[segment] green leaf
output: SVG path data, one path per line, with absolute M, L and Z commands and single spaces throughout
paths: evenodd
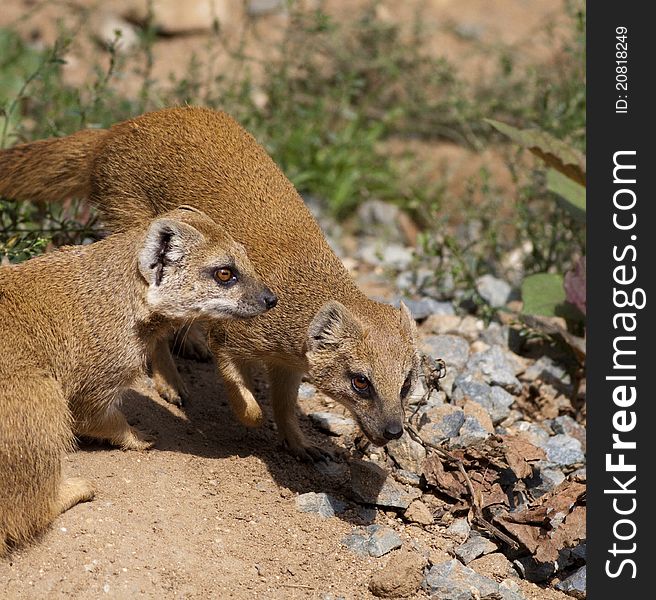
M 548 169 L 546 176 L 547 186 L 548 190 L 556 194 L 559 198 L 563 200 L 562 205 L 579 221 L 585 221 L 586 207 L 586 188 L 563 174 L 553 169 Z
M 526 277 L 522 283 L 523 314 L 538 315 L 551 317 L 557 316 L 576 320 L 580 320 L 580 312 L 566 301 L 566 295 L 563 277 L 558 274 L 541 273 Z
M 586 182 L 586 168 L 585 157 L 579 152 L 565 143 L 555 138 L 546 132 L 536 129 L 519 129 L 502 122 L 490 119 L 485 119 L 486 122 L 518 144 L 529 149 L 534 154 L 540 158 L 549 166 L 584 186 Z

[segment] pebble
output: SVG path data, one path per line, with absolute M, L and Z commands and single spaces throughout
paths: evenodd
M 397 481 L 402 484 L 418 487 L 421 485 L 421 476 L 414 472 L 402 469 L 398 469 L 394 471 L 394 476 Z
M 556 588 L 575 598 L 580 599 L 586 598 L 586 567 L 585 565 L 581 567 L 571 575 L 562 581 L 556 584 Z
M 472 533 L 469 538 L 455 549 L 455 554 L 466 566 L 475 559 L 486 554 L 490 554 L 495 552 L 499 549 L 496 544 L 490 540 L 478 534 Z
M 542 356 L 533 364 L 528 367 L 521 377 L 527 381 L 533 381 L 537 379 L 550 383 L 555 382 L 560 382 L 569 385 L 571 380 L 566 370 L 561 366 L 557 364 L 554 360 L 547 356 Z
M 378 558 L 397 548 L 402 547 L 402 541 L 400 537 L 394 530 L 377 524 L 373 524 L 363 528 L 358 528 L 352 533 L 342 539 L 341 543 L 356 553 L 362 555 L 367 555 Z
M 445 361 L 448 375 L 450 370 L 460 371 L 464 368 L 469 357 L 469 342 L 465 339 L 456 335 L 446 334 L 442 335 L 428 336 L 421 341 L 421 349 L 434 358 L 439 358 Z
M 458 518 L 453 521 L 445 531 L 446 535 L 459 541 L 463 542 L 469 537 L 471 530 L 471 526 L 466 518 Z
M 476 380 L 474 375 L 470 373 L 466 373 L 457 376 L 454 382 L 454 387 L 452 395 L 452 400 L 458 404 L 463 404 L 468 400 L 478 403 L 486 410 L 495 425 L 501 422 L 510 414 L 511 408 L 510 408 L 514 401 L 514 397 L 502 388 L 495 386 L 491 386 L 484 382 Z
M 432 566 L 425 576 L 422 586 L 434 599 L 449 600 L 499 600 L 499 584 L 491 579 L 480 575 L 471 569 L 461 564 L 458 560 L 453 559 Z
M 299 388 L 298 394 L 298 398 L 304 400 L 312 398 L 316 395 L 316 390 L 315 386 L 307 382 L 303 382 Z
M 409 521 L 423 525 L 431 525 L 434 521 L 433 516 L 429 508 L 420 500 L 414 500 L 407 509 L 404 514 L 404 518 Z
M 549 463 L 541 461 L 534 466 L 534 471 L 532 476 L 526 480 L 526 485 L 531 491 L 534 497 L 539 497 L 549 492 L 565 480 L 565 476 L 561 470 L 549 467 Z
M 551 420 L 551 429 L 557 434 L 566 434 L 579 440 L 584 451 L 586 450 L 586 429 L 580 424 L 568 415 L 563 415 Z
M 437 445 L 450 438 L 457 436 L 465 420 L 465 415 L 462 409 L 449 404 L 437 405 L 439 406 L 430 407 L 422 413 L 419 420 L 420 428 L 420 435 L 423 440 L 432 444 Z
M 423 577 L 423 571 L 426 561 L 422 556 L 414 552 L 402 550 L 391 555 L 385 567 L 373 575 L 369 584 L 369 589 L 373 595 L 383 598 L 394 598 L 413 596 L 421 585 Z
M 487 439 L 490 434 L 483 425 L 479 422 L 475 416 L 466 416 L 457 436 L 450 439 L 449 446 L 452 449 L 461 449 L 480 445 Z
M 509 579 L 506 579 L 499 584 L 499 589 L 501 600 L 526 600 L 526 598 L 521 591 L 518 584 L 516 582 Z
M 313 423 L 321 430 L 331 435 L 338 436 L 347 435 L 353 433 L 356 428 L 356 424 L 354 420 L 329 412 L 314 412 L 307 415 Z
M 414 300 L 406 298 L 398 300 L 393 303 L 395 307 L 399 306 L 401 301 L 405 304 L 410 311 L 413 317 L 417 321 L 421 321 L 432 315 L 455 315 L 455 310 L 452 303 L 448 302 L 441 302 L 431 298 L 425 297 L 418 300 Z
M 351 482 L 353 491 L 357 499 L 363 502 L 385 507 L 407 509 L 413 500 L 421 497 L 421 491 L 413 487 L 407 488 L 388 476 L 387 472 L 374 462 L 360 460 L 351 463 Z
M 581 442 L 577 439 L 565 434 L 558 434 L 548 439 L 542 446 L 546 453 L 548 462 L 552 463 L 559 466 L 569 466 L 585 462 L 585 456 L 582 447 Z
M 493 574 L 498 577 L 504 577 L 517 576 L 510 561 L 500 552 L 494 552 L 479 557 L 470 562 L 467 566 L 480 574 Z
M 399 439 L 390 441 L 385 447 L 388 454 L 397 466 L 404 470 L 421 474 L 423 463 L 426 457 L 426 450 L 423 445 L 414 440 L 410 435 L 406 434 Z
M 494 345 L 484 352 L 480 352 L 472 355 L 469 359 L 466 366 L 466 371 L 476 374 L 479 374 L 484 382 L 494 386 L 499 386 L 516 395 L 522 392 L 522 386 L 515 373 L 521 370 L 519 363 L 508 356 L 508 351 L 498 345 Z
M 489 274 L 485 274 L 476 280 L 476 288 L 481 297 L 491 306 L 496 308 L 505 306 L 511 296 L 512 289 L 510 285 L 506 282 Z
M 309 513 L 313 513 L 325 518 L 333 517 L 337 514 L 344 512 L 347 504 L 325 493 L 307 492 L 296 497 L 296 506 L 299 511 Z

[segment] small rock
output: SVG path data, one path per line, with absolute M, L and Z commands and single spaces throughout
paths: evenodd
M 403 486 L 389 477 L 386 471 L 376 464 L 370 461 L 353 461 L 351 465 L 351 481 L 353 492 L 358 499 L 363 502 L 380 506 L 407 509 L 413 500 L 421 497 L 421 491 L 412 487 L 407 489 Z
M 375 266 L 392 267 L 398 270 L 404 270 L 409 268 L 413 260 L 414 254 L 413 249 L 399 244 L 390 243 L 381 247 L 377 244 L 373 243 L 365 243 L 361 248 L 359 252 L 359 258 L 364 262 Z
M 486 409 L 482 405 L 477 402 L 466 400 L 465 401 L 462 407 L 466 418 L 468 416 L 474 417 L 483 428 L 490 434 L 494 433 L 494 425 L 490 416 Z
M 534 466 L 534 472 L 532 476 L 526 480 L 526 484 L 535 498 L 539 497 L 549 492 L 565 480 L 565 476 L 560 469 L 551 468 L 543 460 Z
M 421 321 L 432 315 L 438 314 L 443 315 L 455 315 L 455 310 L 453 306 L 450 302 L 440 302 L 432 298 L 425 297 L 418 300 L 414 300 L 405 298 L 401 300 L 407 307 L 416 321 Z M 395 301 L 394 306 L 399 306 L 400 301 Z
M 438 335 L 444 335 L 458 332 L 459 326 L 462 320 L 459 316 L 447 314 L 432 314 L 425 320 L 422 326 L 423 331 L 432 333 Z
M 484 442 L 488 438 L 490 434 L 480 423 L 474 416 L 466 416 L 457 436 L 450 439 L 449 443 L 449 447 L 453 449 L 460 449 L 477 446 Z
M 496 544 L 490 540 L 480 535 L 472 533 L 466 541 L 455 549 L 456 556 L 466 565 L 467 565 L 475 559 L 483 555 L 496 552 L 498 548 Z
M 369 589 L 373 595 L 383 598 L 395 598 L 411 596 L 416 593 L 420 586 L 423 578 L 423 569 L 426 563 L 425 559 L 417 553 L 408 551 L 399 551 L 391 555 L 385 567 L 373 575 L 369 584 Z
M 321 430 L 331 435 L 338 436 L 347 435 L 353 433 L 356 427 L 356 422 L 352 419 L 328 412 L 314 412 L 307 415 L 313 423 Z
M 251 16 L 259 16 L 279 12 L 284 8 L 282 0 L 249 0 L 248 5 L 248 14 Z
M 445 534 L 450 537 L 458 541 L 463 542 L 469 537 L 471 530 L 470 525 L 466 518 L 458 518 L 453 521 L 449 527 L 445 530 Z
M 567 415 L 563 415 L 556 418 L 551 421 L 551 427 L 556 434 L 565 434 L 575 438 L 580 442 L 584 452 L 586 449 L 586 429 L 571 417 Z
M 549 433 L 544 428 L 537 424 L 525 421 L 519 421 L 513 426 L 516 431 L 521 434 L 521 437 L 535 446 L 544 449 L 545 445 L 549 439 Z
M 473 561 L 467 565 L 478 573 L 486 576 L 491 575 L 497 577 L 508 577 L 516 574 L 510 561 L 500 552 L 494 552 L 482 556 L 473 560 Z
M 553 574 L 555 569 L 553 563 L 538 563 L 531 555 L 514 560 L 513 564 L 521 576 L 529 581 L 536 583 L 540 583 L 549 579 Z
M 426 505 L 420 500 L 415 500 L 410 505 L 404 514 L 405 519 L 411 522 L 417 523 L 421 525 L 431 525 L 434 521 L 432 513 Z
M 426 456 L 426 449 L 419 443 L 407 434 L 398 439 L 390 441 L 385 447 L 388 454 L 399 468 L 409 471 L 420 473 Z
M 525 370 L 521 377 L 527 381 L 534 381 L 540 379 L 547 383 L 553 383 L 570 384 L 571 380 L 566 370 L 555 362 L 554 360 L 547 356 L 542 356 L 532 365 Z
M 421 477 L 417 473 L 410 471 L 402 469 L 394 470 L 394 476 L 397 481 L 402 484 L 409 485 L 416 487 L 420 487 L 421 483 Z
M 422 413 L 419 421 L 421 438 L 426 442 L 437 445 L 450 438 L 457 436 L 465 419 L 464 411 L 461 408 L 446 404 L 430 407 Z
M 543 446 L 549 462 L 561 466 L 568 466 L 585 462 L 585 457 L 581 444 L 577 439 L 565 434 L 559 434 L 550 438 Z
M 476 288 L 481 297 L 491 306 L 496 308 L 505 306 L 510 298 L 512 290 L 511 286 L 506 282 L 489 274 L 479 277 L 476 281 Z
M 467 362 L 469 355 L 469 342 L 460 336 L 447 334 L 447 335 L 428 336 L 421 341 L 422 348 L 428 354 L 435 358 L 439 358 L 445 361 L 447 369 L 447 374 L 450 369 L 458 371 L 462 370 Z
M 316 388 L 311 383 L 303 382 L 299 388 L 298 394 L 298 398 L 304 400 L 312 398 L 316 395 Z
M 447 600 L 499 600 L 499 585 L 491 579 L 480 575 L 471 569 L 462 565 L 457 559 L 433 565 L 426 575 L 422 585 L 432 598 Z
M 358 528 L 352 533 L 342 539 L 341 543 L 356 553 L 363 555 L 368 555 L 376 558 L 384 555 L 392 550 L 401 547 L 402 541 L 398 534 L 393 530 L 378 524 L 374 524 L 363 528 Z
M 501 600 L 526 600 L 526 598 L 521 591 L 518 584 L 516 582 L 509 579 L 506 579 L 499 584 L 499 589 L 501 596 Z
M 476 380 L 475 376 L 470 373 L 466 373 L 456 377 L 452 396 L 453 401 L 457 404 L 464 404 L 468 400 L 478 403 L 487 411 L 494 425 L 504 420 L 510 413 L 510 408 L 514 401 L 514 397 L 502 388 L 495 386 L 491 386 L 484 382 Z
M 509 357 L 509 352 L 504 350 L 501 346 L 495 345 L 484 352 L 477 353 L 472 355 L 467 362 L 466 371 L 472 373 L 481 375 L 482 380 L 490 385 L 499 386 L 516 395 L 522 392 L 522 386 L 515 373 L 521 371 L 521 367 L 518 362 Z
M 577 599 L 586 599 L 586 566 L 584 565 L 566 579 L 556 584 L 556 588 Z
M 509 326 L 492 321 L 488 325 L 481 333 L 480 339 L 489 346 L 497 345 L 505 348 L 508 347 L 510 331 Z
M 317 514 L 322 517 L 327 518 L 333 517 L 337 514 L 342 513 L 346 508 L 346 504 L 343 502 L 325 493 L 307 492 L 296 497 L 296 508 L 302 512 Z

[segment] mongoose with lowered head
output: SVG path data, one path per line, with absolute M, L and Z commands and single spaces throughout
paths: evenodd
M 0 555 L 7 551 L 7 544 L 29 541 L 60 513 L 93 495 L 91 483 L 79 478 L 61 480 L 61 455 L 72 447 L 74 434 L 106 440 L 123 448 L 144 449 L 152 442 L 128 424 L 118 407 L 122 391 L 142 373 L 150 347 L 172 327 L 188 321 L 255 317 L 274 305 L 277 298 L 256 274 L 243 248 L 210 219 L 195 209 L 181 207 L 141 226 L 88 246 L 68 247 L 13 266 L 0 267 Z
M 208 339 L 235 413 L 246 425 L 259 425 L 263 414 L 252 393 L 250 366 L 262 362 L 268 371 L 272 404 L 279 434 L 292 452 L 304 458 L 320 458 L 323 452 L 306 444 L 295 414 L 297 394 L 302 375 L 307 372 L 318 389 L 349 408 L 367 437 L 378 446 L 403 435 L 402 399 L 410 392 L 418 370 L 414 320 L 405 306 L 399 309 L 370 300 L 362 293 L 326 241 L 319 226 L 293 186 L 258 142 L 227 114 L 203 108 L 189 107 L 159 110 L 116 125 L 106 130 L 83 130 L 66 137 L 37 141 L 0 151 L 0 194 L 10 198 L 55 201 L 71 196 L 85 196 L 97 207 L 108 226 L 119 232 L 140 219 L 149 219 L 182 201 L 206 212 L 244 245 L 256 269 L 281 300 L 277 309 L 250 321 L 213 324 Z

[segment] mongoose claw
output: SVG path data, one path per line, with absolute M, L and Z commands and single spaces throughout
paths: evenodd
M 302 462 L 314 463 L 319 462 L 327 463 L 327 462 L 336 460 L 332 453 L 314 445 L 300 446 L 293 446 L 286 441 L 282 443 L 285 449 Z
M 163 382 L 155 382 L 155 389 L 160 396 L 162 398 L 167 402 L 176 406 L 181 407 L 187 402 L 188 396 L 185 389 L 181 389 L 177 390 L 173 387 Z

